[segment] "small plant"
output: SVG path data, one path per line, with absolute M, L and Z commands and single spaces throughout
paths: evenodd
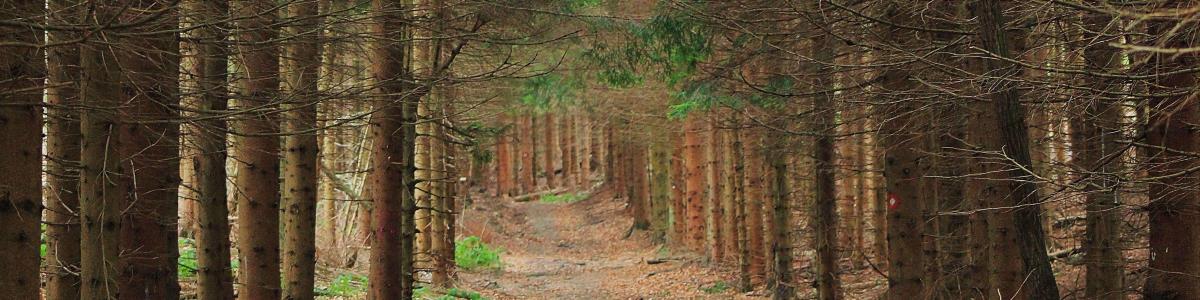
M 450 288 L 447 294 L 437 299 L 440 300 L 468 299 L 473 300 L 488 300 L 479 293 L 474 291 L 466 290 L 455 288 Z
M 713 285 L 701 288 L 702 291 L 707 294 L 718 294 L 723 293 L 729 289 L 729 284 L 724 281 L 716 281 Z
M 466 270 L 483 269 L 492 269 L 503 267 L 500 258 L 501 249 L 492 247 L 486 244 L 478 236 L 469 236 L 457 242 L 455 250 L 455 261 L 458 267 Z
M 474 291 L 456 288 L 451 288 L 445 292 L 447 294 L 439 294 L 439 292 L 434 291 L 424 285 L 414 290 L 413 295 L 414 299 L 450 300 L 464 299 L 477 300 L 488 300 L 488 298 L 484 297 L 479 293 Z
M 193 241 L 191 239 L 183 238 L 179 238 L 177 242 L 179 247 L 179 252 L 177 274 L 179 278 L 189 278 L 195 276 L 198 269 L 197 254 Z
M 193 239 L 187 238 L 180 238 L 177 240 L 179 251 L 179 256 L 177 260 L 178 267 L 177 270 L 177 274 L 179 278 L 189 278 L 194 277 L 199 269 L 197 258 L 197 251 Z M 235 259 L 230 261 L 231 270 L 237 271 L 240 263 Z
M 566 193 L 564 194 L 558 194 L 542 196 L 539 201 L 543 203 L 572 203 L 583 200 L 587 198 L 587 193 Z
M 342 273 L 336 277 L 325 287 L 318 287 L 314 290 L 317 295 L 326 296 L 351 296 L 362 293 L 367 288 L 368 278 L 362 275 L 347 273 Z M 414 291 L 414 294 L 421 292 L 423 288 Z

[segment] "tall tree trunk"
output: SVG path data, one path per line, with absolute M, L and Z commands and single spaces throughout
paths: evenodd
M 178 68 L 180 64 L 177 34 L 170 31 L 178 27 L 177 14 L 171 4 L 148 0 L 136 4 L 141 10 L 166 10 L 164 14 L 138 30 L 156 33 L 126 38 L 126 43 L 136 50 L 119 52 L 117 56 L 125 85 L 123 102 L 127 105 L 120 112 L 125 123 L 120 125 L 120 157 L 129 158 L 121 162 L 128 165 L 129 173 L 123 174 L 121 183 L 126 190 L 127 207 L 123 208 L 121 233 L 122 269 L 118 283 L 122 299 L 174 299 L 179 297 L 177 274 L 178 243 L 177 238 L 179 166 L 179 124 L 168 121 L 180 119 L 176 108 L 179 104 Z
M 743 178 L 745 189 L 747 239 L 750 262 L 751 277 L 752 283 L 755 277 L 765 279 L 765 251 L 763 209 L 765 205 L 763 189 L 765 172 L 759 144 L 761 132 L 754 130 L 746 138 L 749 142 L 743 145 L 744 152 L 743 157 L 748 162 L 743 173 Z
M 284 244 L 283 259 L 285 284 L 283 294 L 283 299 L 314 299 L 316 240 L 316 217 L 318 174 L 317 166 L 319 149 L 317 131 L 318 77 L 320 73 L 321 58 L 319 6 L 317 1 L 300 1 L 288 4 L 289 21 L 288 34 L 291 39 L 286 46 L 285 55 L 289 60 L 285 62 L 286 78 L 285 90 L 290 93 L 287 113 L 285 117 L 285 131 L 289 133 L 285 138 L 283 189 L 283 201 L 286 213 L 284 217 Z
M 430 212 L 431 216 L 429 233 L 430 239 L 430 252 L 432 263 L 432 272 L 431 283 L 437 286 L 446 286 L 449 282 L 448 272 L 452 265 L 447 261 L 453 259 L 452 249 L 447 249 L 445 242 L 448 224 L 447 220 L 449 208 L 446 204 L 450 193 L 447 187 L 448 183 L 452 182 L 453 174 L 447 172 L 446 137 L 444 130 L 444 108 L 446 99 L 442 93 L 432 94 L 427 98 L 431 101 L 436 99 L 437 101 L 430 104 L 435 110 L 432 122 L 430 122 L 430 133 L 432 137 L 429 144 L 429 150 L 431 173 L 431 207 Z M 534 179 L 531 173 L 529 179 Z
M 651 207 L 650 225 L 656 242 L 664 243 L 667 241 L 666 237 L 671 234 L 671 218 L 670 214 L 674 208 L 671 197 L 670 162 L 670 143 L 669 139 L 665 141 L 661 140 L 650 142 L 649 153 L 649 191 Z
M 520 116 L 519 146 L 520 164 L 520 171 L 519 175 L 522 193 L 533 193 L 536 189 L 536 181 L 535 154 L 536 148 L 533 119 L 532 113 L 527 113 Z
M 575 172 L 574 135 L 573 125 L 575 117 L 569 112 L 567 112 L 568 115 L 559 120 L 559 150 L 561 153 L 561 177 L 563 185 L 572 191 L 576 186 L 576 181 L 573 176 Z
M 544 137 L 541 143 L 543 149 L 542 160 L 543 158 L 542 168 L 546 182 L 546 189 L 554 189 L 556 186 L 556 163 L 561 155 L 558 152 L 558 140 L 556 136 L 557 124 L 553 113 L 548 112 L 544 114 L 544 121 L 540 126 L 544 132 Z
M 701 120 L 697 117 L 693 117 L 685 121 L 684 136 L 684 150 L 683 157 L 685 177 L 685 188 L 688 243 L 694 250 L 703 250 L 705 245 L 706 237 L 703 196 L 704 190 L 703 155 L 701 141 Z
M 671 241 L 676 244 L 686 246 L 690 245 L 690 240 L 688 234 L 689 227 L 688 213 L 686 208 L 685 175 L 686 173 L 684 159 L 685 147 L 683 141 L 683 134 L 678 130 L 672 130 L 669 138 L 671 152 L 669 169 L 672 208 L 671 213 Z M 611 160 L 615 163 L 615 159 Z
M 753 272 L 752 267 L 753 254 L 749 235 L 750 230 L 747 225 L 749 204 L 746 200 L 745 183 L 745 159 L 741 137 L 741 130 L 736 127 L 730 131 L 731 146 L 727 153 L 733 165 L 731 177 L 735 211 L 735 215 L 738 256 L 739 274 L 739 291 L 746 292 L 753 290 L 751 277 Z
M 593 148 L 591 147 L 592 133 L 590 118 L 586 115 L 577 117 L 578 137 L 578 156 L 579 172 L 578 183 L 585 189 L 591 188 L 591 162 L 593 155 Z
M 1189 154 L 1197 151 L 1199 139 L 1193 126 L 1199 118 L 1194 97 L 1199 77 L 1193 72 L 1176 72 L 1180 70 L 1195 67 L 1200 61 L 1200 53 L 1160 54 L 1152 56 L 1150 64 L 1157 74 L 1175 72 L 1169 75 L 1157 76 L 1152 84 L 1152 93 L 1161 95 L 1182 92 L 1176 95 L 1149 98 L 1149 115 L 1146 135 L 1148 164 L 1147 177 L 1151 178 L 1149 189 L 1149 246 L 1150 252 L 1149 273 L 1144 293 L 1145 299 L 1200 299 L 1200 280 L 1193 275 L 1200 274 L 1200 219 L 1200 197 L 1194 189 L 1199 181 L 1191 172 L 1197 165 L 1196 159 Z M 1170 49 L 1193 47 L 1198 43 L 1193 21 L 1163 21 L 1151 22 L 1148 34 L 1159 39 L 1153 44 Z M 1167 1 L 1160 10 L 1195 8 L 1194 1 Z M 1189 26 L 1185 31 L 1176 26 Z
M 119 69 L 110 66 L 118 66 L 116 55 L 107 45 L 121 42 L 115 35 L 100 34 L 92 42 L 80 44 L 81 88 L 80 103 L 94 109 L 83 110 L 81 114 L 80 199 L 81 241 L 81 259 L 80 267 L 81 299 L 89 300 L 93 299 L 102 300 L 117 299 L 120 295 L 117 285 L 121 216 L 124 205 L 124 194 L 119 188 L 118 177 L 126 172 L 119 156 L 120 142 L 118 128 L 119 119 L 116 108 L 121 105 L 121 77 Z M 114 18 L 118 9 L 105 2 L 93 2 L 87 7 L 85 20 L 97 22 Z M 35 174 L 11 178 L 38 178 Z M 36 142 L 26 145 L 41 145 Z M 9 167 L 17 164 L 2 164 Z
M 0 93 L 0 138 L 5 144 L 0 151 L 0 211 L 0 264 L 5 269 L 0 274 L 0 294 L 17 299 L 36 299 L 40 298 L 39 272 L 40 223 L 42 211 L 41 165 L 42 157 L 42 114 L 41 107 L 43 79 L 46 74 L 43 52 L 39 47 L 15 46 L 0 46 Z M 11 20 L 19 19 L 36 24 L 41 22 L 45 12 L 43 1 L 15 0 L 1 4 L 0 19 Z M 35 28 L 3 27 L 0 31 L 0 41 L 37 45 L 43 42 L 44 32 Z M 59 68 L 60 72 L 63 61 L 57 61 Z
M 496 159 L 497 195 L 503 197 L 515 196 L 515 181 L 513 173 L 514 169 L 512 157 L 512 141 L 513 130 L 507 130 L 497 137 L 496 148 L 497 146 Z M 507 122 L 510 118 L 504 115 L 501 119 L 504 126 L 508 126 Z
M 773 283 L 772 289 L 772 299 L 792 299 L 796 297 L 791 269 L 792 265 L 791 218 L 792 211 L 789 185 L 787 157 L 783 154 L 786 147 L 780 136 L 772 143 L 766 159 L 772 171 L 771 178 L 771 194 L 772 212 L 771 221 L 774 225 L 771 229 L 770 234 L 773 238 L 771 245 L 773 270 L 771 278 Z
M 417 232 L 415 239 L 416 262 L 420 262 L 420 267 L 427 269 L 431 267 L 431 254 L 432 239 L 431 235 L 432 213 L 432 189 L 434 177 L 431 162 L 433 158 L 431 157 L 433 137 L 431 133 L 432 125 L 430 118 L 431 110 L 429 101 L 422 101 L 418 106 L 418 113 L 419 123 L 415 125 L 417 131 L 415 161 L 415 177 L 418 181 L 414 193 L 416 208 L 414 220 Z M 506 136 L 511 137 L 511 132 Z
M 1075 164 L 1088 171 L 1081 175 L 1086 183 L 1081 192 L 1085 193 L 1086 231 L 1083 247 L 1086 269 L 1085 296 L 1090 299 L 1124 299 L 1124 261 L 1122 253 L 1120 219 L 1121 214 L 1119 193 L 1121 189 L 1119 179 L 1114 176 L 1123 170 L 1121 159 L 1123 152 L 1118 140 L 1122 138 L 1121 125 L 1123 114 L 1122 107 L 1104 93 L 1118 91 L 1122 87 L 1122 83 L 1109 79 L 1092 78 L 1089 86 L 1096 92 L 1072 103 L 1070 118 L 1072 154 L 1074 153 Z M 1090 71 L 1100 73 L 1122 69 L 1122 62 L 1116 48 L 1110 47 L 1107 43 L 1119 41 L 1119 36 L 1114 34 L 1111 24 L 1112 18 L 1098 13 L 1090 13 L 1083 16 L 1084 34 L 1083 40 L 1092 41 L 1083 50 L 1085 66 Z
M 921 105 L 916 99 L 906 98 L 906 94 L 917 88 L 916 82 L 912 80 L 906 66 L 899 66 L 882 71 L 882 88 L 891 97 L 883 97 L 886 103 L 875 112 L 875 116 L 890 116 L 880 121 L 880 145 L 884 152 L 882 162 L 887 194 L 887 235 L 889 288 L 887 292 L 888 299 L 913 299 L 926 298 L 923 292 L 925 263 L 922 253 L 922 206 L 925 199 L 922 193 L 925 167 L 920 163 L 922 142 L 919 137 L 921 131 L 916 113 Z M 915 33 L 888 26 L 883 34 L 893 38 L 893 43 L 904 45 L 914 39 Z M 888 10 L 889 21 L 905 23 L 911 18 L 910 13 L 893 4 Z
M 47 274 L 44 290 L 46 299 L 76 299 L 80 297 L 80 280 L 78 274 L 80 259 L 79 195 L 80 125 L 79 120 L 79 49 L 77 45 L 46 48 L 47 78 L 46 85 L 47 116 L 46 157 L 47 195 L 45 195 L 46 247 L 44 270 Z M 48 1 L 48 23 L 54 25 L 79 24 L 80 11 L 74 1 L 66 0 Z M 77 34 L 70 31 L 49 31 L 47 35 L 47 43 L 60 43 L 78 38 Z
M 733 143 L 732 130 L 727 130 L 720 131 L 721 139 L 721 143 L 717 148 L 715 155 L 720 155 L 718 166 L 720 175 L 717 177 L 721 184 L 720 195 L 720 201 L 722 208 L 722 225 L 723 237 L 725 238 L 724 251 L 729 261 L 734 262 L 738 262 L 739 252 L 738 246 L 739 236 L 737 222 L 736 203 L 737 199 L 734 195 L 734 163 L 732 145 Z
M 724 211 L 721 198 L 720 173 L 717 156 L 720 143 L 719 132 L 711 115 L 707 123 L 706 142 L 704 148 L 705 159 L 704 164 L 706 187 L 705 205 L 707 209 L 708 222 L 711 233 L 711 239 L 709 251 L 709 258 L 716 262 L 724 260 L 724 246 L 726 242 L 723 220 Z
M 813 96 L 813 130 L 817 135 L 812 149 L 815 162 L 813 180 L 815 193 L 812 206 L 811 223 L 813 228 L 814 246 L 817 257 L 815 265 L 815 283 L 818 299 L 827 300 L 841 299 L 840 282 L 838 278 L 838 231 L 836 211 L 838 203 L 836 177 L 835 137 L 838 133 L 836 121 L 837 112 L 833 107 L 832 93 L 821 92 Z M 834 83 L 824 76 L 830 73 L 835 54 L 835 50 L 832 37 L 828 34 L 822 34 L 810 40 L 812 56 L 815 61 L 818 76 L 813 81 L 812 89 L 827 90 L 834 88 Z M 848 176 L 841 179 L 849 182 Z
M 418 99 L 413 96 L 412 86 L 404 82 L 412 76 L 407 63 L 413 55 L 403 40 L 411 36 L 410 28 L 406 24 L 406 10 L 411 3 L 407 0 L 373 0 L 371 6 L 374 16 L 370 33 L 377 38 L 372 46 L 371 59 L 373 80 L 379 85 L 374 96 L 377 111 L 372 114 L 370 123 L 373 142 L 370 181 L 370 193 L 374 204 L 371 228 L 373 235 L 370 252 L 369 289 L 368 299 L 410 299 L 413 286 L 413 245 L 415 201 L 414 197 L 415 141 Z M 398 34 L 400 39 L 382 38 Z
M 237 163 L 238 220 L 237 231 L 238 249 L 240 264 L 238 293 L 240 299 L 280 299 L 279 217 L 280 213 L 279 156 L 280 140 L 271 134 L 278 131 L 278 117 L 267 112 L 248 114 L 235 124 L 238 131 L 247 136 L 240 136 L 234 150 Z M 279 62 L 279 48 L 275 41 L 278 35 L 273 27 L 276 23 L 275 2 L 267 0 L 233 2 L 240 5 L 233 10 L 240 20 L 234 25 L 241 32 L 236 38 L 239 42 L 238 51 L 244 73 L 241 79 L 241 95 L 237 103 L 240 109 L 252 109 L 273 110 L 280 85 L 278 70 Z
M 1028 291 L 1027 295 L 1034 299 L 1059 299 L 1059 292 L 1046 250 L 1046 237 L 1042 225 L 1040 199 L 1034 182 L 1036 175 L 1031 172 L 1033 167 L 1029 152 L 1028 131 L 1025 121 L 1025 112 L 1020 103 L 1020 95 L 1013 82 L 1008 79 L 1002 79 L 992 96 L 993 110 L 997 117 L 997 126 L 1000 132 L 1000 143 L 1004 152 L 1017 166 L 1009 169 L 1008 174 L 1012 187 L 1011 194 L 1006 198 L 1014 208 L 1013 219 L 1015 232 L 1026 279 L 1022 289 Z M 999 0 L 984 0 L 975 4 L 975 16 L 980 19 L 979 38 L 984 49 L 1001 57 L 1012 57 L 1009 50 L 1009 39 L 1002 25 L 1006 23 Z M 985 64 L 989 73 L 1008 74 L 1018 67 L 1010 63 L 988 59 Z
M 231 271 L 229 210 L 227 202 L 226 169 L 227 148 L 226 143 L 227 121 L 215 116 L 228 109 L 228 97 L 226 73 L 228 68 L 228 49 L 224 42 L 228 32 L 220 26 L 204 26 L 196 29 L 192 34 L 195 41 L 191 48 L 195 57 L 192 73 L 196 81 L 194 86 L 200 94 L 196 104 L 205 118 L 191 125 L 190 135 L 197 154 L 192 160 L 192 170 L 196 175 L 193 189 L 197 200 L 196 215 L 197 229 L 194 235 L 197 249 L 197 299 L 210 300 L 230 300 L 234 298 L 233 276 Z M 228 0 L 191 0 L 184 2 L 184 16 L 190 18 L 189 23 L 198 24 L 208 20 L 227 18 L 229 13 Z

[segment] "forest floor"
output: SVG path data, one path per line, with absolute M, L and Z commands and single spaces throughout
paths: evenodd
M 474 203 L 461 217 L 464 222 L 463 236 L 480 236 L 485 242 L 502 248 L 503 267 L 495 270 L 459 271 L 459 286 L 474 290 L 491 299 L 700 299 L 760 298 L 765 296 L 760 292 L 740 293 L 735 290 L 736 273 L 732 265 L 706 264 L 699 255 L 673 251 L 656 245 L 645 231 L 631 231 L 632 219 L 628 216 L 624 200 L 613 197 L 611 192 L 601 189 L 579 201 L 571 203 L 549 203 L 541 201 L 516 202 L 511 200 L 488 199 Z

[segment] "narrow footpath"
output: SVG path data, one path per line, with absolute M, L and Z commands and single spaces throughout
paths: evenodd
M 602 190 L 582 200 L 574 203 L 515 202 L 509 199 L 489 199 L 477 201 L 461 217 L 464 222 L 464 234 L 480 236 L 486 243 L 504 248 L 502 270 L 459 271 L 460 284 L 493 299 L 710 299 L 757 298 L 735 291 L 733 265 L 706 265 L 698 256 L 664 249 L 653 243 L 644 231 L 630 231 L 632 221 L 626 212 L 624 200 L 614 198 L 610 192 Z

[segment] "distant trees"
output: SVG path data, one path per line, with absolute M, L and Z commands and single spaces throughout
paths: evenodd
M 930 3 L 915 1 L 534 1 L 372 0 L 367 7 L 340 0 L 9 1 L 0 7 L 0 219 L 0 291 L 19 299 L 174 299 L 192 293 L 179 284 L 195 275 L 197 299 L 314 299 L 319 262 L 346 270 L 367 263 L 371 299 L 408 298 L 420 284 L 452 286 L 457 224 L 465 207 L 497 198 L 524 201 L 552 193 L 609 193 L 626 201 L 631 237 L 646 237 L 674 251 L 693 251 L 717 268 L 735 262 L 740 290 L 768 289 L 774 298 L 838 299 L 879 292 L 890 298 L 981 298 L 1054 299 L 1059 297 L 1185 299 L 1200 294 L 1196 178 L 1197 13 L 1196 1 L 978 1 Z M 886 282 L 886 288 L 859 287 L 846 279 Z

